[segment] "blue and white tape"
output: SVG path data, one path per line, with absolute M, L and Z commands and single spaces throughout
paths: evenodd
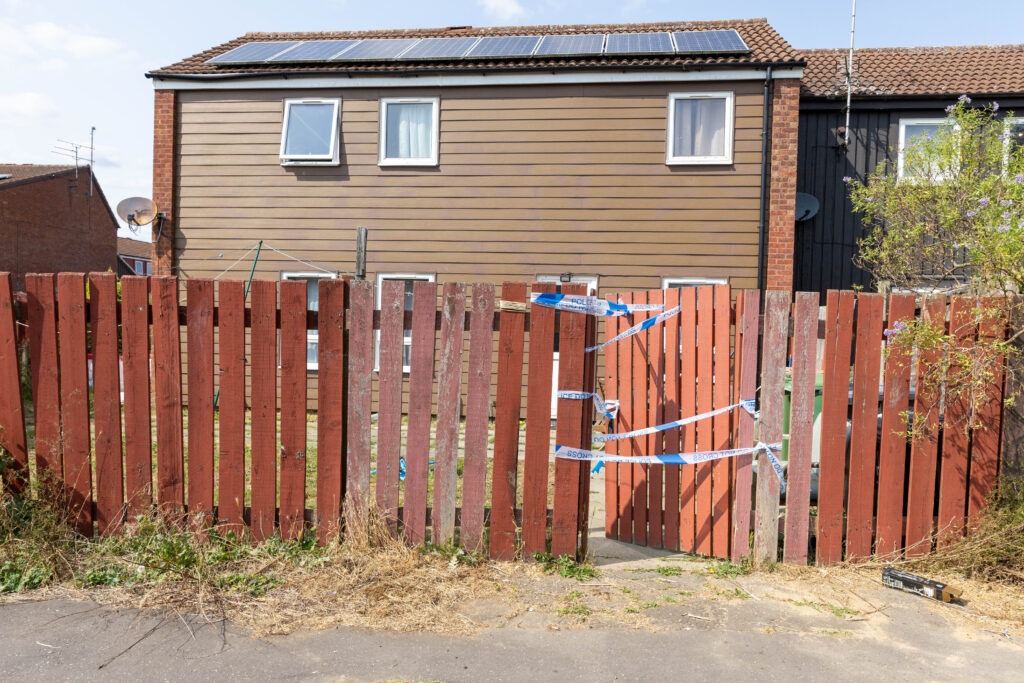
M 559 445 L 555 446 L 555 457 L 558 458 L 583 462 L 602 461 L 606 463 L 645 464 L 652 465 L 693 465 L 748 454 L 755 455 L 763 451 L 767 454 L 773 470 L 781 482 L 785 484 L 785 471 L 773 452 L 781 449 L 781 443 L 768 444 L 760 442 L 754 446 L 746 448 L 686 453 L 676 453 L 647 456 L 626 456 L 609 454 L 590 450 L 573 448 Z
M 586 352 L 602 349 L 607 346 L 632 336 L 663 322 L 679 313 L 681 308 L 677 306 L 662 313 L 652 318 L 647 319 L 623 332 L 615 337 L 600 344 L 585 348 Z
M 592 392 L 558 391 L 556 397 L 560 399 L 581 400 L 593 399 L 596 408 L 600 414 L 609 419 L 615 419 L 617 415 L 620 405 L 619 401 L 614 399 L 604 400 L 599 394 Z
M 674 429 L 722 414 L 727 413 L 737 408 L 742 408 L 756 419 L 758 417 L 755 400 L 749 399 L 704 413 L 663 424 L 622 433 L 595 434 L 593 438 L 597 443 L 622 440 L 657 433 Z
M 664 309 L 663 304 L 635 304 L 615 303 L 593 296 L 557 294 L 553 293 L 532 293 L 531 298 L 531 303 L 564 311 L 580 313 L 591 315 L 608 317 L 625 315 L 637 311 L 660 311 Z

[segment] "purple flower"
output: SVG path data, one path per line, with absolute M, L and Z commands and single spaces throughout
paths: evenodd
M 841 181 L 845 184 L 849 184 L 852 180 L 853 179 L 849 176 L 844 176 Z
M 983 197 L 978 200 L 978 204 L 983 207 L 988 206 L 990 202 L 990 201 L 987 197 Z
M 1005 211 L 1002 216 L 1003 220 L 1010 220 L 1011 216 L 1011 214 L 1009 211 Z
M 1000 233 L 1005 233 L 1009 231 L 1010 227 L 1008 224 L 1004 224 L 997 227 L 996 231 Z
M 866 199 L 865 197 L 865 202 L 870 203 L 873 201 L 873 197 L 867 197 Z
M 946 107 L 945 110 L 946 113 L 949 114 L 953 112 L 956 106 L 951 104 Z
M 966 104 L 971 104 L 972 100 L 971 99 L 968 95 L 964 94 L 962 94 L 958 99 L 959 102 Z
M 907 324 L 903 321 L 898 321 L 894 323 L 892 328 L 884 330 L 883 335 L 887 338 L 892 337 L 899 334 L 907 329 Z
M 1001 206 L 1006 207 L 1012 205 L 1012 200 L 1000 200 L 1000 202 Z
M 999 105 L 997 101 L 993 101 L 992 106 L 992 111 L 996 113 L 999 109 Z
M 1009 140 L 1011 136 L 1009 132 L 1004 132 L 998 136 L 998 140 L 1005 142 Z
M 1016 176 L 1015 175 L 1014 182 L 1017 184 L 1024 184 L 1024 174 L 1020 174 Z
M 968 218 L 972 218 L 976 216 L 978 212 L 974 211 L 968 211 L 967 210 L 966 215 Z

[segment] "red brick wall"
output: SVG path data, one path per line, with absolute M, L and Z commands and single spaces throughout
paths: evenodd
M 15 289 L 23 289 L 23 274 L 31 272 L 43 273 L 104 271 L 117 268 L 116 238 L 117 226 L 97 185 L 89 197 L 90 171 L 82 167 L 76 177 L 74 173 L 0 189 L 0 270 L 13 272 Z
M 770 180 L 766 288 L 792 290 L 795 241 L 795 199 L 798 139 L 799 79 L 783 79 L 773 82 L 770 163 Z
M 152 234 L 154 274 L 166 275 L 175 273 L 174 254 L 175 221 L 174 202 L 174 190 L 176 181 L 175 138 L 177 122 L 177 105 L 176 90 L 156 90 L 154 104 L 153 200 L 159 211 L 167 215 L 162 224 L 159 219 L 152 223 Z

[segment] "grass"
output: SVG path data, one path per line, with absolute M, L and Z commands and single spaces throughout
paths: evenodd
M 790 600 L 789 602 L 795 606 L 809 607 L 819 612 L 826 613 L 830 613 L 838 619 L 847 619 L 859 615 L 860 611 L 847 607 L 816 601 L 804 599 L 798 600 Z
M 573 578 L 579 581 L 584 581 L 596 578 L 597 574 L 596 568 L 591 564 L 584 562 L 578 562 L 572 557 L 568 555 L 560 555 L 556 557 L 548 553 L 535 553 L 534 558 L 542 567 L 545 573 L 555 573 L 564 578 Z
M 746 561 L 740 565 L 736 565 L 726 561 L 719 561 L 707 567 L 708 573 L 721 577 L 730 578 L 750 574 L 752 571 L 752 566 Z

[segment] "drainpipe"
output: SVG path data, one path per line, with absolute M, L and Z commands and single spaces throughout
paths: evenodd
M 768 66 L 766 72 L 766 77 L 764 82 L 763 101 L 762 148 L 760 191 L 760 206 L 758 230 L 759 242 L 757 288 L 763 291 L 765 283 L 765 271 L 767 251 L 766 246 L 766 220 L 768 212 L 769 151 L 770 143 L 770 96 L 772 76 L 772 67 Z

